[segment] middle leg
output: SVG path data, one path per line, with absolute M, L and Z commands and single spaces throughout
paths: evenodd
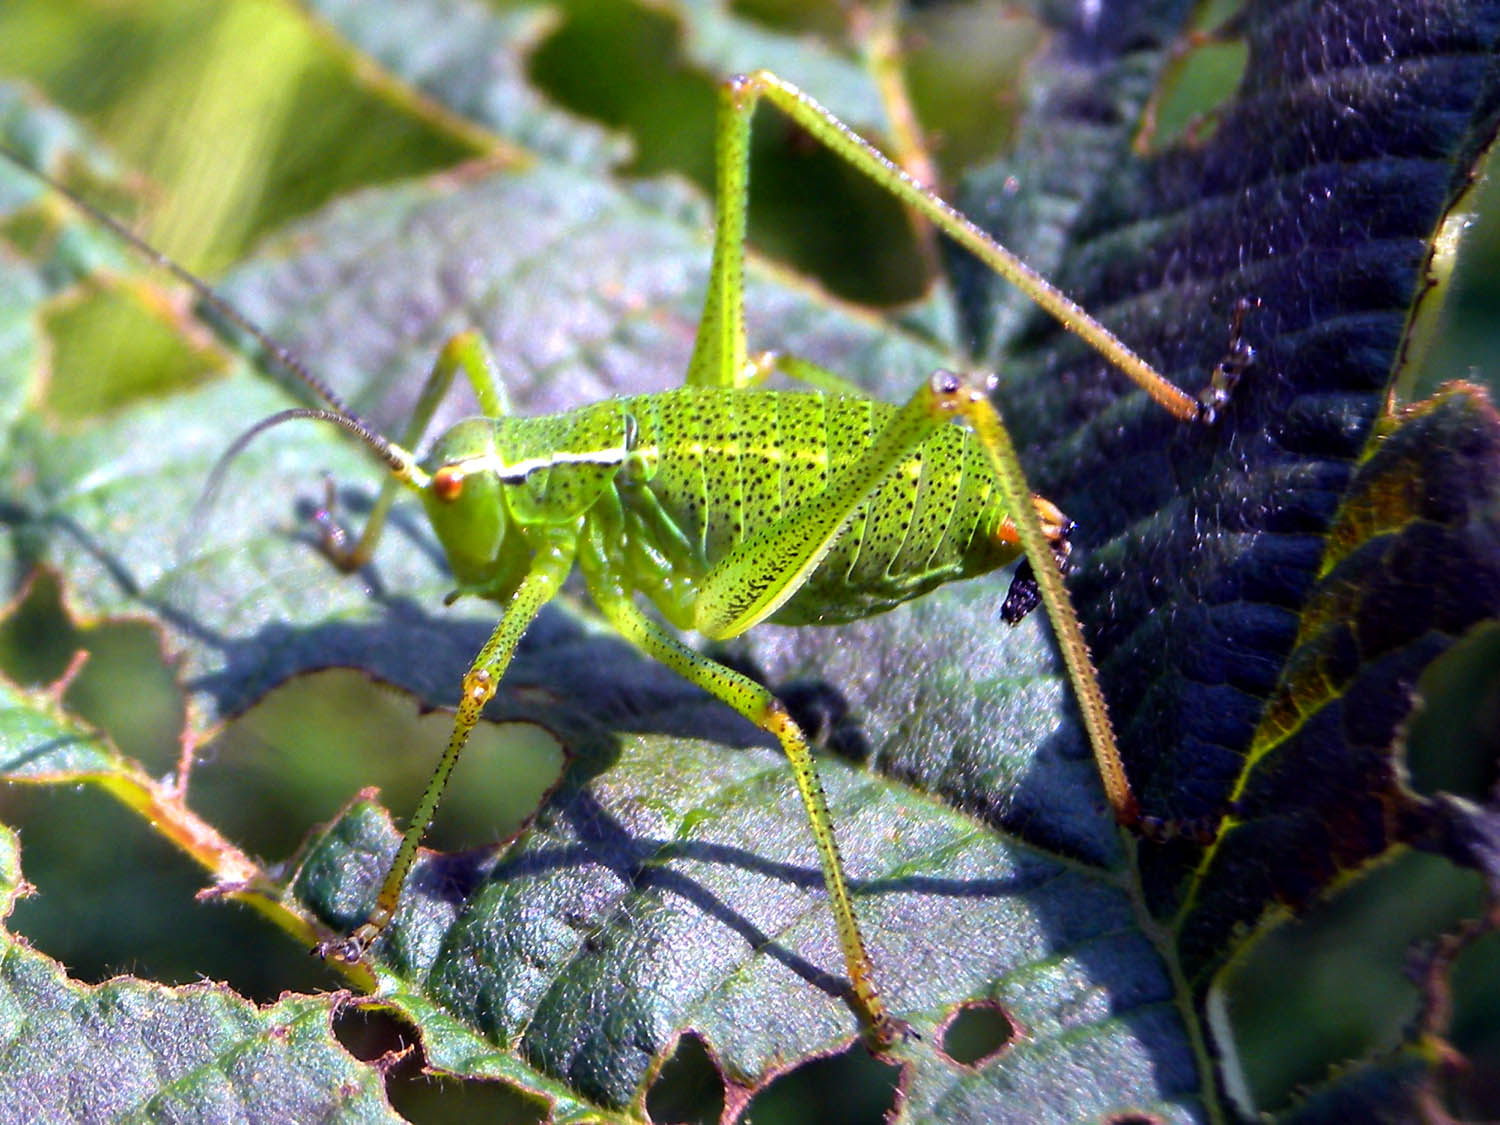
M 866 1040 L 875 1050 L 888 1046 L 903 1034 L 903 1025 L 890 1016 L 874 983 L 872 963 L 857 920 L 824 791 L 806 739 L 783 705 L 767 688 L 687 647 L 641 611 L 625 587 L 598 554 L 585 550 L 582 564 L 592 598 L 617 630 L 643 651 L 726 704 L 778 739 L 790 764 L 812 832 L 850 982 L 847 1000 L 860 1020 Z

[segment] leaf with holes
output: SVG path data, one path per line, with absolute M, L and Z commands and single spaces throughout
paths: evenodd
M 1007 160 L 964 171 L 957 200 L 1178 381 L 1196 389 L 1221 353 L 1234 300 L 1255 294 L 1257 362 L 1219 427 L 1174 430 L 1083 347 L 960 261 L 948 261 L 917 303 L 892 314 L 853 305 L 771 263 L 753 263 L 751 342 L 808 355 L 892 401 L 969 350 L 1002 373 L 999 398 L 1035 484 L 1081 524 L 1072 583 L 1141 801 L 1154 818 L 1206 823 L 1205 840 L 1137 841 L 1113 828 L 1042 622 L 1001 630 L 997 579 L 952 586 L 887 615 L 835 630 L 759 629 L 725 657 L 767 681 L 825 736 L 823 768 L 881 984 L 892 1007 L 920 1030 L 872 1080 L 913 1119 L 1063 1120 L 1135 1113 L 1202 1121 L 1234 1113 L 1219 1065 L 1234 1049 L 1209 1019 L 1211 991 L 1252 930 L 1406 843 L 1482 867 L 1484 810 L 1408 791 L 1398 753 L 1419 675 L 1457 639 L 1500 612 L 1497 422 L 1482 391 L 1465 387 L 1393 413 L 1386 394 L 1412 376 L 1440 289 L 1427 286 L 1452 250 L 1442 234 L 1497 126 L 1496 9 L 1459 2 L 1413 5 L 1253 3 L 1224 34 L 1242 48 L 1244 75 L 1208 120 L 1174 138 L 1144 130 L 1186 30 L 1182 5 L 1140 3 L 1048 13 Z M 841 965 L 809 838 L 784 762 L 746 725 L 606 634 L 587 607 L 566 596 L 541 616 L 492 713 L 542 724 L 572 753 L 567 776 L 526 828 L 499 848 L 425 857 L 378 967 L 381 1000 L 420 1027 L 427 1064 L 442 1073 L 502 1079 L 544 1099 L 558 1120 L 659 1112 L 661 1075 L 696 1062 L 726 1116 L 796 1063 L 825 1066 L 855 1035 L 832 975 Z M 470 4 L 320 7 L 380 96 L 475 149 L 483 160 L 340 198 L 269 242 L 223 283 L 229 296 L 390 431 L 446 335 L 477 326 L 492 340 L 517 411 L 531 414 L 673 384 L 685 369 L 709 256 L 707 209 L 680 181 L 631 181 L 605 167 L 615 142 L 539 95 L 523 77 L 546 24 Z M 327 666 L 350 666 L 429 705 L 445 705 L 494 620 L 493 606 L 440 604 L 449 580 L 416 511 L 404 508 L 362 579 L 331 574 L 298 517 L 331 470 L 353 510 L 371 500 L 378 474 L 334 435 L 287 427 L 237 461 L 207 526 L 170 550 L 210 463 L 240 429 L 289 400 L 119 261 L 117 288 L 202 358 L 195 375 L 78 418 L 16 407 L 8 417 L 5 559 L 14 582 L 34 563 L 57 572 L 68 608 L 83 618 L 143 617 L 159 628 L 188 694 L 190 738 L 203 737 L 283 682 Z M 358 919 L 395 837 L 386 815 L 361 802 L 294 857 L 290 911 L 339 931 Z M 822 42 L 755 29 L 780 68 L 878 137 L 894 136 L 874 32 L 862 66 Z M 97 234 L 30 196 L 7 267 L 28 308 L 64 277 L 97 274 L 71 243 Z M 655 5 L 697 67 L 743 66 L 727 5 Z M 5 134 L 53 169 L 70 164 L 32 105 Z M 7 402 L 36 402 L 41 346 L 8 349 Z M 1346 1071 L 1318 1092 L 1319 1106 L 1368 1096 L 1369 1072 Z M 1424 1097 L 1429 1069 L 1390 1065 L 1392 1105 Z M 396 33 L 439 10 L 463 35 Z M 490 100 L 452 74 L 498 73 Z

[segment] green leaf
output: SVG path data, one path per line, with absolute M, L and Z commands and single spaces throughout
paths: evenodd
M 624 157 L 626 148 L 621 139 L 548 103 L 527 81 L 525 66 L 530 49 L 557 23 L 555 11 L 546 5 L 520 5 L 498 13 L 492 6 L 468 0 L 425 0 L 401 5 L 356 3 L 349 0 L 315 0 L 306 7 L 346 41 L 358 60 L 374 63 L 390 79 L 403 82 L 453 114 L 452 127 L 466 132 L 476 126 L 492 131 L 496 138 L 558 161 L 599 171 Z
M 276 1004 L 258 1008 L 224 987 L 207 982 L 174 988 L 124 975 L 94 986 L 70 979 L 63 967 L 0 926 L 0 1047 L 7 1063 L 0 1071 L 0 1098 L 10 1110 L 33 1120 L 270 1119 L 376 1121 L 398 1120 L 386 1100 L 380 1073 L 350 1056 L 333 1036 L 331 1021 L 336 998 L 289 995 Z M 6 748 L 30 745 L 51 748 L 25 762 L 5 761 L 10 777 L 52 769 L 71 774 L 114 770 L 119 764 L 98 742 L 57 716 L 51 702 L 0 683 L 0 738 Z M 29 890 L 21 879 L 16 833 L 0 826 L 0 917 L 9 917 L 17 897 Z
M 999 578 L 949 587 L 887 615 L 835 630 L 761 628 L 725 656 L 767 680 L 837 750 L 820 763 L 884 994 L 925 1038 L 900 1045 L 900 1101 L 912 1119 L 1069 1120 L 1131 1111 L 1190 1121 L 1234 1113 L 1215 1063 L 1235 1050 L 1209 1018 L 1210 993 L 1256 927 L 1406 843 L 1481 865 L 1474 818 L 1451 800 L 1416 797 L 1399 782 L 1400 740 L 1421 672 L 1456 639 L 1500 612 L 1497 422 L 1479 390 L 1456 389 L 1402 416 L 1384 414 L 1434 238 L 1496 130 L 1496 21 L 1492 5 L 1452 2 L 1410 13 L 1364 5 L 1258 4 L 1243 17 L 1247 70 L 1208 131 L 1152 146 L 1136 129 L 1184 23 L 1185 5 L 1112 5 L 1090 20 L 1049 9 L 1015 149 L 1001 166 L 968 170 L 961 202 L 1174 378 L 1196 390 L 1222 352 L 1233 300 L 1262 298 L 1246 329 L 1260 355 L 1220 426 L 1177 429 L 1071 338 L 958 261 L 915 311 L 858 308 L 763 260 L 751 267 L 751 341 L 808 356 L 894 401 L 935 366 L 962 364 L 967 343 L 1005 376 L 1000 402 L 1024 447 L 1033 482 L 1081 523 L 1073 585 L 1139 795 L 1154 818 L 1209 818 L 1209 842 L 1142 843 L 1114 829 L 1042 621 L 998 626 Z M 571 595 L 544 612 L 508 674 L 491 715 L 540 722 L 574 755 L 564 781 L 527 827 L 500 848 L 423 858 L 377 966 L 380 1000 L 420 1028 L 428 1065 L 444 1073 L 498 1078 L 542 1098 L 558 1120 L 641 1114 L 663 1061 L 688 1040 L 705 1044 L 725 1105 L 788 1066 L 838 1053 L 856 1034 L 811 842 L 783 761 L 755 730 L 611 637 Z M 517 411 L 529 415 L 673 384 L 687 367 L 712 233 L 703 201 L 677 181 L 630 182 L 604 167 L 617 142 L 552 105 L 526 80 L 528 56 L 554 17 L 468 5 L 320 5 L 380 99 L 492 156 L 488 163 L 348 195 L 272 240 L 222 288 L 387 433 L 396 431 L 448 334 L 476 326 L 491 340 Z M 236 461 L 204 521 L 187 519 L 211 464 L 238 432 L 290 400 L 248 365 L 210 349 L 215 376 L 68 416 L 43 389 L 45 329 L 77 270 L 57 269 L 77 220 L 0 176 L 0 198 L 23 233 L 5 259 L 6 324 L 5 563 L 13 584 L 38 563 L 60 574 L 67 608 L 84 619 L 142 616 L 159 626 L 188 696 L 190 739 L 204 738 L 286 680 L 329 665 L 354 667 L 428 705 L 448 706 L 497 609 L 441 602 L 450 581 L 417 509 L 402 506 L 366 573 L 340 577 L 321 559 L 306 519 L 327 469 L 354 514 L 373 499 L 378 472 L 335 434 L 304 425 L 269 433 Z M 817 40 L 771 32 L 714 4 L 667 4 L 690 67 L 773 65 L 867 129 L 888 120 L 871 63 Z M 310 841 L 289 872 L 295 900 L 337 932 L 360 920 L 395 841 L 386 816 L 360 803 Z M 969 1067 L 942 1053 L 956 1011 L 994 1011 L 1007 1030 L 996 1056 Z M 0 122 L 11 145 L 52 117 L 23 98 Z M 77 166 L 56 139 L 26 155 L 57 173 Z M 199 351 L 198 330 L 163 300 L 159 319 Z M 8 762 L 36 752 L 38 734 L 9 734 Z

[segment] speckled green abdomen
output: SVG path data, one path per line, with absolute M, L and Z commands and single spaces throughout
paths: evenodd
M 819 502 L 830 481 L 862 455 L 895 408 L 870 399 L 810 393 L 689 388 L 622 399 L 619 405 L 636 420 L 631 458 L 615 482 L 628 526 L 627 551 L 638 587 L 679 627 L 690 627 L 697 582 L 735 547 L 795 509 Z M 947 582 L 986 572 L 1016 558 L 1019 549 L 1000 533 L 1006 521 L 986 458 L 965 428 L 944 425 L 882 482 L 873 496 L 855 510 L 807 581 L 770 619 L 781 624 L 839 623 L 877 613 Z

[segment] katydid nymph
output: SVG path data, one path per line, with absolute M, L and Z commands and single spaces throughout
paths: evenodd
M 1062 580 L 1071 523 L 1054 505 L 1030 492 L 991 396 L 991 376 L 935 371 L 899 408 L 852 393 L 839 377 L 797 357 L 748 350 L 742 295 L 750 120 L 761 98 L 1023 291 L 1184 422 L 1211 422 L 1252 357 L 1235 324 L 1229 353 L 1197 398 L 1173 385 L 1070 300 L 800 90 L 761 70 L 721 85 L 716 159 L 718 218 L 706 299 L 684 385 L 528 419 L 506 415 L 504 393 L 482 339 L 472 332 L 453 337 L 439 355 L 400 443 L 381 437 L 295 359 L 200 282 L 108 219 L 104 221 L 264 344 L 271 358 L 323 400 L 325 407 L 289 409 L 258 422 L 232 445 L 210 477 L 210 494 L 234 456 L 261 432 L 297 418 L 330 421 L 356 436 L 390 471 L 361 535 L 349 542 L 327 508 L 319 514 L 324 552 L 343 570 L 357 570 L 369 559 L 399 491 L 417 492 L 462 596 L 482 597 L 502 606 L 501 620 L 463 676 L 452 735 L 364 921 L 351 934 L 323 942 L 316 952 L 350 964 L 366 957 L 398 911 L 406 879 L 453 767 L 496 690 L 524 632 L 576 565 L 599 611 L 627 640 L 776 737 L 788 759 L 810 824 L 848 975 L 847 998 L 868 1043 L 880 1049 L 899 1038 L 905 1025 L 887 1011 L 861 930 L 808 740 L 769 689 L 688 646 L 639 604 L 646 601 L 670 626 L 722 641 L 765 621 L 794 625 L 837 624 L 881 612 L 948 582 L 983 574 L 1025 556 L 1002 612 L 1013 623 L 1042 602 L 1051 620 L 1113 814 L 1126 827 L 1142 820 L 1114 743 L 1106 706 Z M 471 384 L 484 415 L 455 424 L 420 459 L 413 453 L 444 394 L 460 371 Z M 792 391 L 757 387 L 774 370 L 813 387 Z

